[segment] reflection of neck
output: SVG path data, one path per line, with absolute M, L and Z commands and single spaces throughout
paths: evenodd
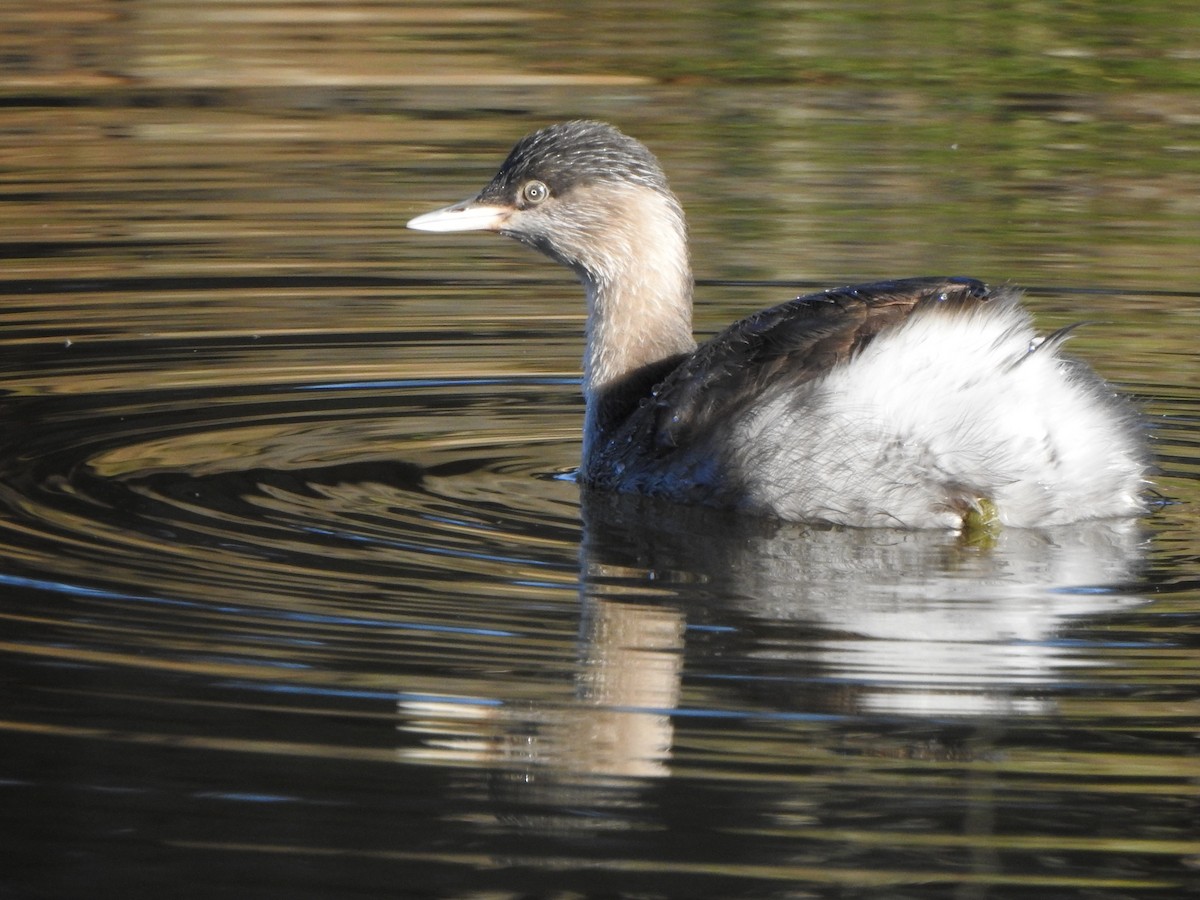
M 604 255 L 575 265 L 586 290 L 588 307 L 583 388 L 587 407 L 584 431 L 584 467 L 595 441 L 619 421 L 682 356 L 696 349 L 691 333 L 692 283 L 683 217 L 674 198 L 649 189 L 629 189 L 622 198 L 622 216 L 604 232 Z
M 578 771 L 648 777 L 665 775 L 673 741 L 673 728 L 669 712 L 678 706 L 681 689 L 685 620 L 678 610 L 666 605 L 650 606 L 585 597 L 588 602 L 583 663 L 578 682 L 582 714 L 585 718 L 587 742 L 573 746 L 571 764 Z

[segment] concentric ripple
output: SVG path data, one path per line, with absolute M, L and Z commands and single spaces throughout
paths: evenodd
M 140 628 L 142 651 L 172 655 L 180 650 L 178 627 L 191 614 L 243 645 L 231 658 L 263 660 L 263 637 L 289 631 L 293 649 L 274 661 L 297 666 L 309 655 L 295 641 L 328 646 L 330 633 L 374 635 L 514 636 L 488 605 L 511 586 L 535 605 L 542 594 L 565 614 L 576 597 L 578 490 L 563 474 L 578 448 L 573 435 L 533 426 L 528 411 L 574 407 L 577 386 L 554 379 L 513 378 L 252 387 L 10 399 L 9 406 L 29 427 L 13 430 L 0 458 L 0 541 L 20 567 L 7 573 L 8 584 L 48 591 L 65 604 L 85 603 L 87 620 L 66 616 L 74 650 L 111 648 L 113 633 Z M 148 608 L 175 608 L 171 616 L 151 617 Z

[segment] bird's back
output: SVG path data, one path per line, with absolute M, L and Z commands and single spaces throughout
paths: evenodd
M 973 279 L 922 278 L 842 288 L 802 297 L 743 319 L 664 371 L 642 375 L 661 379 L 648 395 L 637 389 L 614 401 L 610 426 L 590 457 L 583 479 L 591 484 L 802 520 L 863 526 L 960 527 L 965 516 L 992 507 L 1005 524 L 1034 527 L 1085 518 L 1136 514 L 1146 459 L 1136 415 L 1085 366 L 1060 354 L 1061 334 L 1039 339 L 1014 290 L 993 290 Z

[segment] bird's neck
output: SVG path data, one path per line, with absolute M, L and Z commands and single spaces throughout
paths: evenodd
M 601 263 L 577 268 L 586 290 L 588 307 L 583 385 L 586 407 L 584 438 L 584 467 L 597 443 L 621 421 L 682 356 L 695 350 L 691 321 L 693 281 L 689 262 L 685 226 L 675 198 L 648 192 L 639 192 L 635 214 L 625 218 L 622 227 L 604 237 L 609 252 Z

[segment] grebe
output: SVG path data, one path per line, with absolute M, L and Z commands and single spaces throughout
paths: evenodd
M 1070 328 L 1038 336 L 1016 290 L 962 278 L 915 278 L 831 289 L 755 313 L 697 347 L 691 332 L 692 279 L 683 211 L 654 155 L 641 143 L 603 122 L 575 121 L 546 127 L 519 140 L 493 179 L 475 197 L 412 219 L 407 227 L 429 231 L 492 230 L 531 246 L 576 272 L 586 291 L 587 311 L 583 385 L 586 406 L 580 479 L 588 487 L 636 492 L 793 520 L 860 526 L 959 529 L 981 520 L 1019 527 L 1047 526 L 1091 518 L 1131 516 L 1141 512 L 1147 455 L 1138 417 L 1087 365 L 1059 353 Z

